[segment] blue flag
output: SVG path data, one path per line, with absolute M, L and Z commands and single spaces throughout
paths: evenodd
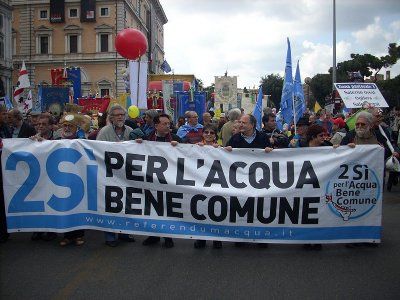
M 283 131 L 283 121 L 282 117 L 281 110 L 279 110 L 276 115 L 275 122 L 276 120 L 277 128 L 281 131 Z
M 256 129 L 260 131 L 261 130 L 262 118 L 262 101 L 263 99 L 262 86 L 260 85 L 256 104 L 253 111 L 253 116 L 256 118 L 257 122 Z
M 281 100 L 280 108 L 283 120 L 288 124 L 292 124 L 291 123 L 293 116 L 293 87 L 292 66 L 290 40 L 287 38 L 288 47 L 287 52 L 286 64 L 285 71 L 285 75 L 282 93 Z
M 164 60 L 164 61 L 161 65 L 160 67 L 163 71 L 167 73 L 171 72 L 171 70 L 172 70 L 170 66 L 166 60 Z
M 7 110 L 11 110 L 13 107 L 12 101 L 11 103 L 9 96 L 8 98 L 7 94 L 4 98 L 5 104 Z
M 305 100 L 304 93 L 301 82 L 301 79 L 299 67 L 299 62 L 297 62 L 296 74 L 295 75 L 293 91 L 294 95 L 294 101 L 295 107 L 294 107 L 296 119 L 295 122 L 297 123 L 299 119 L 303 116 L 304 113 L 306 108 L 305 104 Z

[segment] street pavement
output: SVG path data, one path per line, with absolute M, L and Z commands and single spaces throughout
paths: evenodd
M 205 249 L 194 249 L 192 240 L 175 239 L 175 247 L 170 249 L 161 248 L 161 244 L 149 247 L 141 246 L 144 236 L 138 236 L 135 243 L 122 243 L 114 249 L 104 245 L 104 233 L 93 231 L 86 231 L 86 244 L 80 247 L 75 246 L 59 247 L 57 241 L 30 241 L 30 233 L 12 234 L 9 241 L 0 245 L 0 299 L 157 299 L 186 299 L 190 298 L 219 299 L 394 299 L 400 299 L 400 185 L 393 187 L 392 192 L 384 192 L 383 217 L 383 242 L 378 248 L 365 247 L 354 249 L 348 249 L 342 244 L 324 245 L 322 251 L 306 251 L 299 245 L 271 245 L 266 249 L 253 245 L 240 248 L 234 247 L 233 243 L 224 243 L 223 249 L 212 249 L 210 241 Z

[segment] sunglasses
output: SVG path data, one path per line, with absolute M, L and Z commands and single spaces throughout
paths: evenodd
M 215 132 L 213 131 L 204 131 L 204 134 L 215 134 Z

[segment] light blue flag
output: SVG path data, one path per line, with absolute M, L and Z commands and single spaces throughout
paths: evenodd
M 256 104 L 253 111 L 253 116 L 256 118 L 257 122 L 256 129 L 260 131 L 261 131 L 262 117 L 262 101 L 263 99 L 262 86 L 260 85 Z
M 291 51 L 290 42 L 288 38 L 287 39 L 288 46 L 287 53 L 284 82 L 283 86 L 281 100 L 280 108 L 283 120 L 290 125 L 293 118 L 293 85 L 292 68 Z
M 299 62 L 298 60 L 297 65 L 296 72 L 294 82 L 293 92 L 294 94 L 294 101 L 295 107 L 294 107 L 296 119 L 295 122 L 297 123 L 298 121 L 303 115 L 306 109 L 305 102 L 304 92 L 302 87 L 299 66 Z
M 275 118 L 277 126 L 277 127 L 281 132 L 283 129 L 283 121 L 281 111 L 280 109 L 276 115 L 276 118 Z
M 5 102 L 5 105 L 7 110 L 11 110 L 13 107 L 12 101 L 11 103 L 9 96 L 8 98 L 7 94 L 4 98 Z

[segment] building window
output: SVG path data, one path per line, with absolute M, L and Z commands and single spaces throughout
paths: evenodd
M 43 20 L 47 20 L 48 18 L 48 10 L 40 10 L 39 13 L 39 19 Z
M 69 35 L 69 53 L 78 53 L 78 36 L 76 35 Z
M 39 54 L 48 54 L 49 52 L 49 37 L 47 36 L 40 36 L 39 39 L 39 44 L 40 50 Z
M 109 8 L 107 7 L 100 7 L 100 16 L 103 17 L 108 17 L 109 15 Z
M 79 15 L 78 10 L 77 8 L 70 8 L 69 11 L 69 18 L 78 18 Z
M 109 35 L 107 34 L 100 34 L 100 52 L 109 52 Z
M 101 87 L 100 92 L 101 97 L 109 97 L 110 89 L 106 88 L 102 88 Z
M 0 14 L 0 31 L 4 30 L 3 29 L 3 16 L 4 15 Z
M 4 37 L 0 35 L 0 59 L 4 60 L 5 56 L 5 50 Z

